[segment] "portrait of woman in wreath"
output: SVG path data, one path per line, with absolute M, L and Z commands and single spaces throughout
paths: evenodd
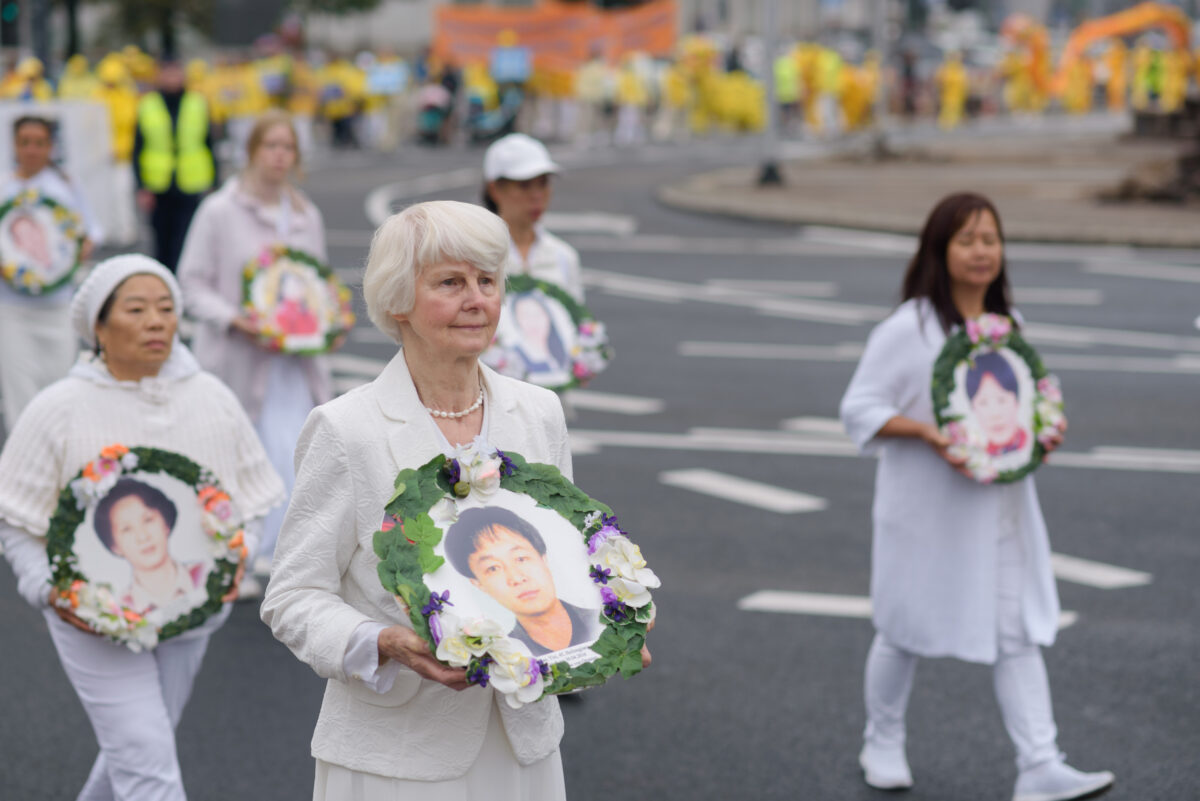
M 132 478 L 122 478 L 96 506 L 94 521 L 96 534 L 108 551 L 128 562 L 132 575 L 129 585 L 123 590 L 114 589 L 123 605 L 139 613 L 163 607 L 204 587 L 208 572 L 208 566 L 200 561 L 183 563 L 172 557 L 168 545 L 178 517 L 178 510 L 174 502 L 158 488 Z
M 966 390 L 974 420 L 986 437 L 988 455 L 997 456 L 1020 451 L 1030 440 L 1031 436 L 1026 423 L 1021 420 L 1020 384 L 1010 362 L 999 352 L 993 351 L 979 355 L 966 371 Z
M 272 322 L 279 331 L 289 335 L 310 335 L 319 333 L 321 305 L 319 295 L 306 280 L 300 269 L 283 266 L 276 269 L 274 277 L 275 289 L 267 294 L 274 299 L 275 306 Z
M 509 636 L 526 644 L 535 657 L 594 642 L 601 633 L 599 610 L 579 607 L 562 600 L 558 594 L 544 539 L 535 526 L 514 512 L 500 506 L 466 509 L 446 531 L 444 541 L 446 556 L 456 571 L 514 615 L 517 621 Z
M 30 266 L 34 267 L 43 280 L 49 276 L 54 266 L 46 232 L 33 214 L 25 212 L 16 213 L 10 224 L 9 230 L 13 245 L 18 252 L 10 257 L 16 260 L 28 260 Z
M 569 379 L 570 359 L 567 346 L 544 296 L 539 292 L 527 292 L 515 295 L 509 306 L 519 338 L 514 348 L 525 364 L 526 374 L 535 383 L 554 383 Z

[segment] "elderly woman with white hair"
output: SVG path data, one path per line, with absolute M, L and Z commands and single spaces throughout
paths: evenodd
M 81 356 L 68 375 L 39 393 L 19 418 L 0 455 L 0 536 L 23 598 L 43 614 L 63 668 L 80 699 L 101 749 L 79 799 L 182 801 L 185 797 L 173 736 L 211 635 L 228 618 L 230 604 L 199 626 L 138 654 L 97 634 L 71 612 L 56 605 L 45 536 L 62 488 L 103 448 L 115 443 L 157 448 L 183 455 L 212 471 L 246 516 L 246 538 L 252 546 L 262 516 L 283 500 L 283 488 L 235 395 L 216 378 L 202 370 L 176 335 L 177 313 L 183 303 L 176 279 L 163 265 L 143 255 L 124 255 L 107 260 L 94 269 L 73 298 L 69 316 L 75 333 L 94 350 Z M 236 585 L 223 600 L 236 598 Z
M 491 341 L 500 313 L 510 237 L 502 219 L 476 205 L 447 201 L 416 204 L 384 222 L 374 236 L 363 281 L 370 320 L 401 347 L 376 380 L 312 411 L 297 448 L 297 481 L 279 539 L 275 565 L 261 611 L 277 638 L 328 682 L 312 743 L 316 763 L 314 799 L 486 799 L 550 801 L 566 797 L 558 747 L 564 724 L 554 698 L 513 710 L 490 689 L 467 685 L 465 673 L 439 664 L 377 574 L 379 559 L 371 546 L 398 473 L 481 436 L 493 447 L 519 452 L 530 461 L 552 464 L 570 478 L 572 469 L 563 410 L 555 393 L 500 376 L 477 361 Z

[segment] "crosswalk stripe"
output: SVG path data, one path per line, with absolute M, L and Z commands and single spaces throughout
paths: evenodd
M 822 498 L 706 469 L 682 469 L 660 473 L 659 480 L 664 484 L 782 514 L 792 514 L 824 510 L 828 502 Z
M 1153 576 L 1149 573 L 1055 553 L 1051 557 L 1051 565 L 1054 573 L 1059 579 L 1102 589 L 1119 589 L 1150 584 Z
M 660 413 L 665 407 L 665 402 L 660 399 L 579 389 L 566 392 L 568 405 L 583 409 L 638 416 Z
M 870 619 L 872 615 L 872 605 L 869 597 L 859 596 L 771 590 L 761 590 L 739 600 L 737 606 L 739 610 L 863 619 Z M 1078 613 L 1070 610 L 1063 610 L 1060 614 L 1058 626 L 1060 630 L 1069 627 L 1078 621 Z

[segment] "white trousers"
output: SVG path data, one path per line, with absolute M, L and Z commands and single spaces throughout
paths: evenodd
M 997 622 L 998 652 L 993 671 L 993 686 L 1006 729 L 1015 747 L 1018 770 L 1023 770 L 1059 757 L 1049 684 L 1040 648 L 1029 642 L 1022 624 L 1020 594 L 1023 571 L 1023 555 L 1014 520 L 1000 540 L 998 549 Z M 905 740 L 905 714 L 919 656 L 893 645 L 882 633 L 877 633 L 868 654 L 865 676 L 865 697 L 867 721 L 864 740 L 885 747 L 903 747 Z
M 255 427 L 270 462 L 283 480 L 287 497 L 285 502 L 268 513 L 263 522 L 263 529 L 256 557 L 269 562 L 273 557 L 275 546 L 295 481 L 294 456 L 299 436 L 307 417 L 315 406 L 301 357 L 280 355 L 270 360 L 267 388 L 258 421 Z M 253 567 L 255 559 L 251 559 L 248 567 Z
M 153 651 L 137 653 L 97 635 L 85 633 L 63 622 L 50 608 L 43 611 L 63 668 L 82 703 L 101 749 L 77 801 L 186 801 L 176 750 L 174 734 L 204 656 L 211 634 L 229 617 L 230 605 L 199 628 L 161 643 Z
M 30 303 L 0 303 L 0 393 L 2 397 L 5 426 L 11 432 L 20 413 L 36 394 L 50 384 L 66 376 L 74 361 L 77 351 L 75 337 L 70 327 L 67 304 L 56 303 L 36 304 Z

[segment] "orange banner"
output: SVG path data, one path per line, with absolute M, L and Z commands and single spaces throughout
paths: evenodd
M 637 8 L 603 11 L 586 4 L 566 4 L 548 0 L 535 8 L 443 5 L 436 8 L 432 50 L 435 57 L 454 60 L 458 64 L 487 62 L 491 51 L 498 46 L 501 32 L 512 31 L 515 46 L 531 48 L 536 68 L 550 70 L 573 70 L 598 53 L 615 60 L 627 53 L 638 51 L 657 56 L 670 56 L 675 44 L 677 31 L 677 9 L 674 0 L 653 0 Z

